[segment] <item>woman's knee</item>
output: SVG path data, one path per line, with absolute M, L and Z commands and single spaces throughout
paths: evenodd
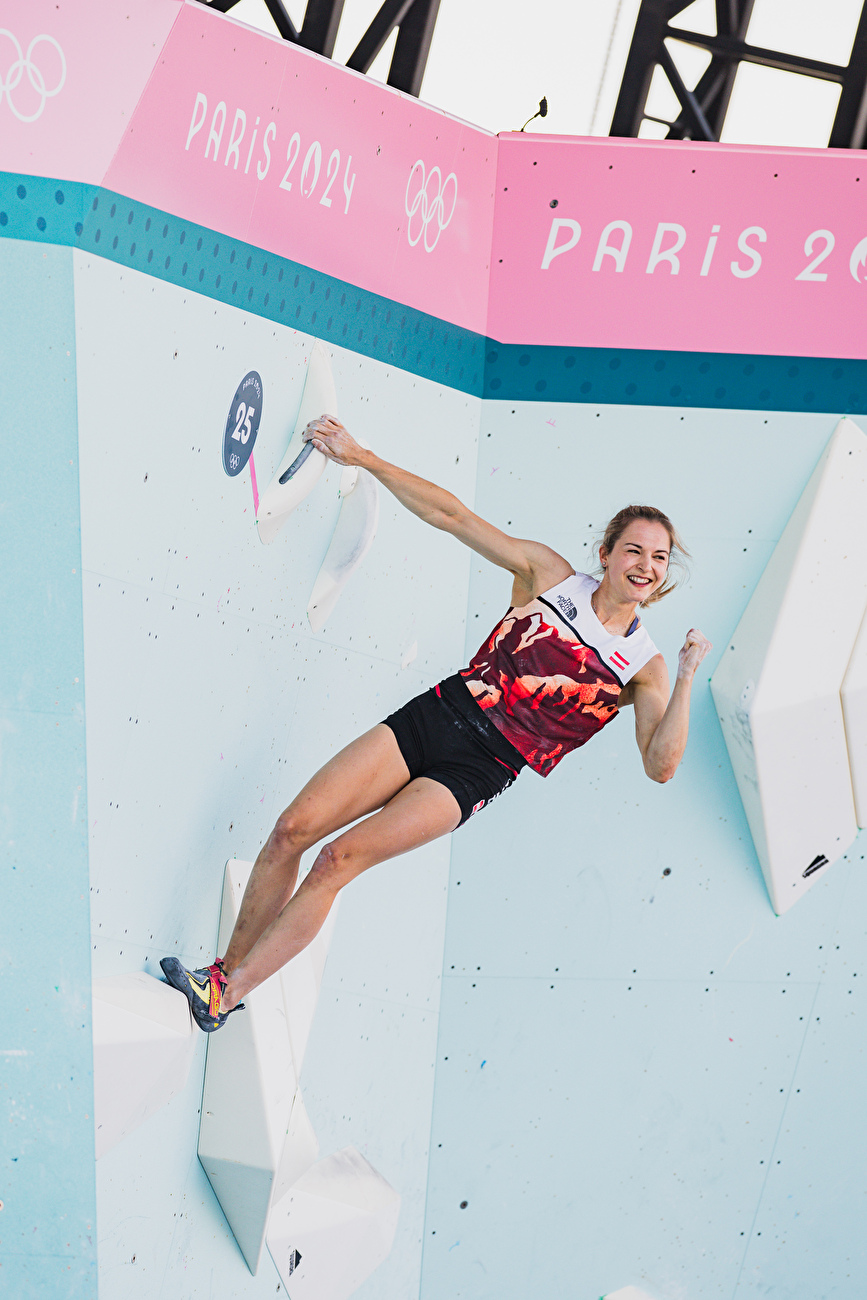
M 311 867 L 307 878 L 311 885 L 319 885 L 331 889 L 335 892 L 352 879 L 358 872 L 359 868 L 348 846 L 344 847 L 337 841 L 323 845 Z
M 280 814 L 271 833 L 272 842 L 281 852 L 293 854 L 302 852 L 318 838 L 308 818 L 298 811 L 290 807 Z

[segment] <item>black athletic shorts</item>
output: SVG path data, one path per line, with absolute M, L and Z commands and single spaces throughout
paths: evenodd
M 484 715 L 460 675 L 456 674 L 415 698 L 383 720 L 393 732 L 412 779 L 423 776 L 443 784 L 455 797 L 460 807 L 462 825 L 473 815 L 510 786 L 526 763 L 523 757 Z

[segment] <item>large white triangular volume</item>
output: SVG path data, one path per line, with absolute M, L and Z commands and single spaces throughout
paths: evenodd
M 379 510 L 378 486 L 374 478 L 366 471 L 357 467 L 345 467 L 340 482 L 341 508 L 329 548 L 316 579 L 307 609 L 311 629 L 316 633 L 321 630 L 336 605 L 340 595 L 349 578 L 362 562 L 373 542 L 378 524 Z
M 841 695 L 857 820 L 859 827 L 867 827 L 867 613 L 865 613 L 842 686 Z
M 346 1300 L 388 1256 L 393 1244 L 400 1208 L 400 1194 L 352 1147 L 348 1147 L 312 1166 L 274 1207 L 267 1239 L 270 1255 L 292 1300 Z
M 319 1155 L 319 1143 L 305 1108 L 300 1090 L 295 1095 L 283 1150 L 275 1181 L 273 1200 L 274 1205 L 315 1162 Z
M 312 942 L 286 965 L 280 972 L 290 1042 L 296 1074 L 299 1078 L 316 1010 L 325 965 L 335 924 L 339 899 L 338 894 L 321 929 Z
M 97 979 L 93 983 L 94 1105 L 96 1158 L 101 1157 L 127 1134 L 141 1125 L 185 1086 L 196 1044 L 189 1008 L 185 995 L 142 971 L 115 977 Z
M 272 542 L 290 514 L 312 491 L 325 469 L 327 459 L 323 453 L 313 450 L 291 479 L 281 485 L 280 479 L 303 449 L 302 435 L 308 423 L 324 414 L 338 417 L 337 398 L 329 354 L 318 339 L 313 345 L 308 362 L 307 372 L 298 415 L 290 442 L 273 478 L 260 498 L 256 518 L 260 540 L 267 544 Z
M 224 1027 L 209 1036 L 198 1150 L 200 1160 L 251 1272 L 257 1272 L 272 1203 L 316 1158 L 319 1150 L 298 1090 L 298 1073 L 289 1018 L 295 1015 L 305 1042 L 312 1014 L 309 997 L 297 1012 L 285 1001 L 283 972 L 278 972 L 244 998 L 245 1009 L 230 1016 Z M 226 864 L 218 946 L 221 953 L 227 948 L 253 864 L 232 859 Z M 316 959 L 308 956 L 303 964 L 316 969 Z
M 274 976 L 244 998 L 246 1009 L 231 1016 L 224 1027 L 209 1037 L 198 1148 L 199 1158 L 251 1272 L 257 1272 L 276 1180 L 297 1087 L 287 1029 L 279 978 Z
M 844 418 L 837 426 L 782 535 L 712 679 L 712 691 L 741 796 L 774 910 L 783 914 L 843 854 L 855 838 L 857 830 L 840 692 L 867 600 L 867 438 L 853 421 Z

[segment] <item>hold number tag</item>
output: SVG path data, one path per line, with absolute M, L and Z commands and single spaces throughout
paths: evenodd
M 223 463 L 225 471 L 230 477 L 238 476 L 246 465 L 253 450 L 261 418 L 263 391 L 261 378 L 256 371 L 250 371 L 242 380 L 233 397 L 226 423 L 223 440 Z

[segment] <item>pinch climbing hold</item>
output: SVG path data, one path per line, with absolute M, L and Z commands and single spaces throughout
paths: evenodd
M 256 519 L 260 539 L 265 545 L 273 542 L 289 515 L 312 491 L 325 469 L 328 457 L 313 448 L 302 462 L 300 458 L 306 447 L 302 435 L 308 423 L 326 413 L 337 417 L 337 397 L 329 356 L 322 343 L 317 340 L 311 352 L 299 410 L 291 439 L 276 472 L 259 500 Z M 299 462 L 291 476 L 286 477 L 295 460 Z

